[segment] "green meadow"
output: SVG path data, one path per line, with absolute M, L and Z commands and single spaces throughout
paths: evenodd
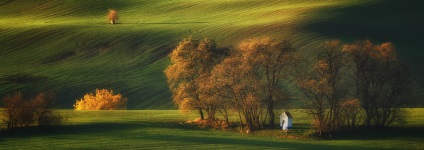
M 183 38 L 191 36 L 198 39 L 207 37 L 214 39 L 220 48 L 231 48 L 246 39 L 264 36 L 280 39 L 287 38 L 304 58 L 311 60 L 316 58 L 315 51 L 324 40 L 339 39 L 345 43 L 368 39 L 375 43 L 386 42 L 393 42 L 396 46 L 399 59 L 407 64 L 410 69 L 411 79 L 410 92 L 404 97 L 416 102 L 406 107 L 424 107 L 424 75 L 423 64 L 424 48 L 421 40 L 424 33 L 424 12 L 419 1 L 380 0 L 237 0 L 111 0 L 41 0 L 35 1 L 13 0 L 0 0 L 0 97 L 19 91 L 29 98 L 41 91 L 53 91 L 56 96 L 56 107 L 66 119 L 63 125 L 51 128 L 42 128 L 32 127 L 6 131 L 4 122 L 0 120 L 0 149 L 424 149 L 424 108 L 405 108 L 411 114 L 407 124 L 399 124 L 392 128 L 380 131 L 369 130 L 350 133 L 334 134 L 331 139 L 315 139 L 297 135 L 307 134 L 312 119 L 299 111 L 292 110 L 294 128 L 288 135 L 278 130 L 265 130 L 246 134 L 231 130 L 225 131 L 209 129 L 201 129 L 184 123 L 188 120 L 194 120 L 197 116 L 193 114 L 181 115 L 173 104 L 163 70 L 169 65 L 168 55 Z M 97 88 L 112 89 L 128 98 L 128 111 L 72 111 L 74 102 Z M 106 17 L 107 9 L 118 9 L 119 19 L 115 25 L 110 25 Z M 295 89 L 291 89 L 294 99 L 298 96 Z
M 183 123 L 187 120 L 192 120 L 198 117 L 194 114 L 180 115 L 179 111 L 175 110 L 137 110 L 115 111 L 87 111 L 59 110 L 66 119 L 63 125 L 51 128 L 25 128 L 0 132 L 0 149 L 120 149 L 423 149 L 424 147 L 422 134 L 424 130 L 423 126 L 424 116 L 422 107 L 413 109 L 407 109 L 411 116 L 407 125 L 399 126 L 387 130 L 375 131 L 361 131 L 340 135 L 334 135 L 332 139 L 315 139 L 300 137 L 291 137 L 295 135 L 300 135 L 307 131 L 306 127 L 310 125 L 310 118 L 299 111 L 291 110 L 293 117 L 293 128 L 288 135 L 277 129 L 253 132 L 250 134 L 241 133 L 233 130 L 225 131 L 209 129 L 201 129 Z
M 167 56 L 182 38 L 190 36 L 197 38 L 209 37 L 216 40 L 219 47 L 232 47 L 245 39 L 264 36 L 280 39 L 288 38 L 303 56 L 308 59 L 315 58 L 314 51 L 322 41 L 338 38 L 347 43 L 368 38 L 376 42 L 391 41 L 397 46 L 400 57 L 412 69 L 411 99 L 420 102 L 423 96 L 422 61 L 423 52 L 418 33 L 422 30 L 423 19 L 417 9 L 410 10 L 409 7 L 397 7 L 400 2 L 391 0 L 387 1 L 313 0 L 263 1 L 248 0 L 244 1 L 231 1 L 227 0 L 217 1 L 186 0 L 182 1 L 128 0 L 101 0 L 79 1 L 70 0 L 56 1 L 32 1 L 6 0 L 0 2 L 0 96 L 11 94 L 16 91 L 22 91 L 24 95 L 31 96 L 41 91 L 53 91 L 57 97 L 57 108 L 71 108 L 74 103 L 86 93 L 92 92 L 97 88 L 113 89 L 129 98 L 129 109 L 174 109 L 163 71 L 170 62 Z M 117 9 L 120 17 L 118 24 L 110 25 L 105 16 L 109 8 Z M 413 9 L 419 5 L 408 2 Z M 396 14 L 391 8 L 396 8 Z

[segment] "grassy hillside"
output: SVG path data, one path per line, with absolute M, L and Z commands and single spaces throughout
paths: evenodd
M 275 38 L 288 37 L 305 57 L 313 57 L 314 50 L 321 41 L 331 38 L 340 38 L 347 41 L 361 37 L 338 31 L 328 32 L 326 26 L 332 28 L 332 24 L 342 17 L 363 8 L 367 8 L 390 1 L 380 2 L 367 2 L 343 0 L 331 1 L 296 0 L 284 1 L 258 1 L 254 0 L 240 1 L 213 1 L 191 0 L 169 1 L 143 0 L 101 0 L 79 1 L 73 0 L 51 1 L 44 0 L 38 1 L 2 0 L 0 6 L 0 97 L 15 91 L 21 91 L 28 95 L 41 91 L 52 90 L 57 94 L 58 108 L 71 108 L 76 99 L 82 97 L 85 93 L 93 91 L 97 88 L 109 88 L 121 93 L 129 99 L 129 109 L 170 109 L 174 108 L 163 71 L 169 63 L 167 55 L 178 43 L 183 37 L 192 36 L 198 38 L 207 37 L 214 38 L 221 47 L 229 47 L 244 39 L 259 36 L 271 36 Z M 116 25 L 109 25 L 104 16 L 109 8 L 117 9 L 120 15 L 120 19 Z M 420 84 L 414 84 L 417 93 L 422 93 Z M 400 51 L 402 57 L 409 56 L 409 52 Z M 422 81 L 420 74 L 415 76 L 417 81 Z M 400 32 L 402 26 L 392 25 Z M 423 53 L 413 53 L 414 57 Z M 419 63 L 412 61 L 408 64 Z M 347 28 L 351 24 L 344 24 Z M 418 49 L 411 47 L 414 51 Z
M 0 131 L 0 142 L 1 148 L 10 149 L 424 149 L 424 144 L 422 135 L 424 131 L 423 126 L 424 116 L 422 108 L 408 109 L 411 114 L 410 123 L 405 126 L 384 131 L 363 131 L 342 135 L 334 135 L 332 140 L 299 139 L 276 137 L 277 136 L 286 135 L 279 130 L 269 130 L 265 133 L 262 131 L 254 132 L 249 135 L 232 131 L 222 131 L 202 129 L 198 129 L 180 123 L 187 119 L 194 119 L 197 115 L 180 116 L 178 110 L 143 110 L 121 111 L 82 111 L 64 110 L 60 112 L 68 119 L 64 125 L 49 129 L 27 128 L 15 130 L 4 131 Z M 304 130 L 303 127 L 310 125 L 310 118 L 299 112 L 291 110 L 293 117 L 294 115 L 292 132 L 288 135 Z M 236 115 L 233 120 L 237 120 Z
M 424 106 L 424 89 L 422 85 L 424 84 L 424 71 L 422 67 L 424 63 L 422 59 L 424 56 L 424 46 L 422 43 L 422 34 L 424 34 L 424 15 L 423 17 L 424 10 L 421 8 L 422 2 L 418 1 L 412 1 L 384 0 L 376 3 L 371 3 L 364 5 L 349 6 L 345 7 L 328 9 L 322 11 L 318 11 L 318 14 L 326 16 L 333 15 L 327 19 L 321 20 L 305 25 L 304 29 L 329 38 L 339 38 L 346 42 L 353 42 L 359 39 L 369 39 L 375 42 L 385 42 L 389 41 L 395 44 L 400 60 L 408 65 L 411 73 L 411 97 L 416 100 L 420 106 Z

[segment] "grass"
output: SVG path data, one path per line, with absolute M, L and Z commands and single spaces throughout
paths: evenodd
M 373 1 L 366 2 L 345 0 L 331 1 L 312 1 L 308 0 L 290 1 L 256 1 L 252 0 L 242 1 L 209 1 L 191 0 L 165 1 L 143 0 L 102 0 L 80 1 L 67 0 L 59 1 L 19 1 L 9 0 L 0 2 L 0 66 L 0 96 L 4 96 L 15 91 L 20 91 L 29 96 L 41 91 L 51 90 L 56 92 L 58 108 L 71 108 L 74 103 L 86 93 L 92 92 L 97 88 L 108 88 L 120 93 L 129 98 L 129 109 L 174 109 L 163 71 L 169 63 L 167 55 L 178 43 L 183 37 L 192 36 L 198 38 L 209 37 L 215 39 L 219 47 L 230 47 L 245 39 L 260 36 L 270 36 L 276 38 L 289 38 L 302 55 L 308 58 L 315 58 L 314 51 L 321 41 L 333 38 L 349 39 L 363 38 L 340 31 L 345 27 L 350 27 L 349 22 L 338 28 L 333 28 L 335 23 L 346 17 L 337 12 L 347 15 L 351 18 L 361 9 L 373 10 L 375 4 L 387 4 L 387 2 Z M 117 9 L 120 15 L 120 19 L 116 25 L 109 25 L 105 17 L 108 8 Z M 416 84 L 412 84 L 415 94 L 423 93 L 420 73 L 413 80 Z M 397 33 L 401 32 L 402 24 L 391 25 Z M 393 41 L 401 48 L 409 43 Z M 374 26 L 390 24 L 384 21 L 375 22 Z M 390 14 L 401 18 L 409 13 Z M 362 33 L 369 33 L 375 28 L 366 28 Z M 359 20 L 357 24 L 366 25 L 367 20 Z M 376 12 L 370 12 L 370 17 L 379 17 Z M 415 57 L 421 56 L 420 52 L 411 54 Z M 409 55 L 409 51 L 401 52 L 403 56 Z M 402 35 L 396 39 L 401 39 L 407 35 Z M 16 78 L 26 82 L 16 82 Z M 363 35 L 372 39 L 372 35 Z M 419 95 L 413 99 L 420 99 Z M 387 31 L 381 28 L 381 32 Z M 385 9 L 381 11 L 390 11 Z
M 199 129 L 188 126 L 182 123 L 186 120 L 191 120 L 197 117 L 193 114 L 189 114 L 182 117 L 177 110 L 138 110 L 116 111 L 85 111 L 59 110 L 67 119 L 64 125 L 52 128 L 45 129 L 41 128 L 26 128 L 0 132 L 0 142 L 1 148 L 10 149 L 400 149 L 420 149 L 424 148 L 424 144 L 421 142 L 424 138 L 421 136 L 424 132 L 423 123 L 424 117 L 422 108 L 407 109 L 411 114 L 410 123 L 403 127 L 392 128 L 391 130 L 361 132 L 360 134 L 350 133 L 351 135 L 344 137 L 335 137 L 331 140 L 297 139 L 274 137 L 274 134 L 280 134 L 281 130 L 276 130 L 258 131 L 248 135 L 247 134 L 231 131 L 222 131 L 206 129 Z M 301 126 L 308 126 L 310 119 L 298 111 L 292 111 L 294 118 L 293 123 L 294 127 L 293 132 L 297 130 L 303 130 Z
M 397 53 L 402 62 L 408 65 L 411 73 L 411 83 L 418 83 L 416 84 L 411 84 L 412 99 L 420 99 L 416 101 L 422 105 L 423 95 L 424 92 L 420 85 L 424 84 L 424 80 L 421 79 L 424 75 L 424 70 L 421 69 L 424 62 L 421 60 L 424 55 L 423 51 L 424 47 L 420 40 L 422 35 L 424 32 L 424 18 L 421 14 L 424 12 L 420 7 L 421 2 L 417 1 L 404 2 L 395 0 L 385 0 L 363 5 L 359 5 L 348 7 L 325 9 L 327 10 L 318 11 L 319 14 L 325 16 L 332 16 L 327 19 L 321 20 L 305 25 L 304 28 L 305 29 L 323 36 L 330 38 L 337 38 L 347 42 L 352 42 L 364 39 L 369 39 L 375 42 L 393 42 L 396 46 Z
M 215 39 L 219 47 L 230 47 L 245 39 L 260 36 L 270 36 L 276 38 L 289 38 L 302 56 L 312 59 L 317 46 L 324 40 L 338 38 L 346 42 L 368 38 L 376 42 L 391 41 L 397 46 L 400 57 L 412 70 L 411 98 L 419 102 L 424 95 L 422 63 L 423 65 L 420 39 L 423 29 L 422 10 L 418 2 L 404 2 L 393 0 L 356 1 L 344 0 L 292 0 L 282 1 L 276 0 L 258 1 L 254 0 L 238 1 L 223 0 L 219 1 L 185 0 L 167 1 L 145 0 L 101 0 L 79 1 L 70 0 L 52 1 L 45 0 L 31 1 L 4 0 L 0 2 L 0 97 L 20 90 L 29 97 L 37 92 L 51 90 L 56 93 L 58 108 L 71 108 L 74 103 L 86 93 L 92 92 L 97 88 L 108 88 L 120 93 L 129 98 L 129 109 L 174 109 L 163 71 L 169 63 L 167 55 L 183 37 L 192 36 L 197 38 L 208 37 Z M 333 135 L 336 139 L 326 140 L 275 138 L 282 133 L 277 130 L 265 130 L 248 135 L 231 131 L 220 131 L 194 128 L 180 123 L 186 120 L 195 119 L 194 115 L 182 116 L 175 110 L 88 111 L 60 110 L 68 118 L 64 125 L 49 129 L 29 128 L 0 132 L 0 149 L 202 149 L 360 149 L 424 149 L 422 134 L 423 134 L 424 110 L 420 108 L 408 109 L 412 116 L 406 127 L 397 127 L 387 131 L 364 131 L 355 133 L 351 136 Z M 307 130 L 311 120 L 299 112 L 294 112 L 294 132 L 301 134 Z M 105 17 L 108 8 L 118 9 L 121 18 L 116 25 L 109 25 Z

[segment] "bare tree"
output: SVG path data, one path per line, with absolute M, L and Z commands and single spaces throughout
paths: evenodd
M 344 121 L 347 125 L 347 126 L 351 128 L 355 128 L 358 124 L 359 120 L 361 119 L 360 114 L 361 110 L 362 110 L 360 102 L 358 99 L 348 99 L 350 100 L 345 100 L 345 101 L 341 103 L 341 109 Z
M 392 43 L 383 43 L 379 45 L 374 45 L 369 39 L 364 41 L 359 41 L 353 44 L 345 45 L 342 49 L 350 54 L 351 59 L 353 63 L 353 70 L 356 83 L 356 96 L 360 101 L 363 108 L 366 114 L 365 123 L 366 126 L 374 126 L 379 127 L 390 126 L 399 116 L 400 107 L 403 101 L 400 97 L 405 91 L 408 77 L 408 69 L 398 61 L 394 46 Z
M 38 94 L 37 94 L 33 100 L 32 101 L 32 105 L 34 106 L 35 110 L 35 117 L 37 118 L 37 122 L 39 126 L 47 126 L 56 125 L 60 124 L 63 120 L 63 118 L 59 113 L 55 113 L 52 108 L 53 108 L 54 102 L 54 95 L 51 93 L 42 92 Z
M 52 109 L 53 105 L 53 98 L 52 94 L 47 94 L 43 92 L 37 95 L 34 99 L 30 100 L 24 100 L 21 93 L 16 93 L 12 96 L 7 96 L 3 98 L 4 104 L 5 117 L 2 121 L 6 122 L 8 128 L 23 127 L 33 125 L 37 120 L 38 126 L 42 126 L 57 125 L 61 123 L 63 119 L 61 115 L 57 113 L 55 114 Z
M 24 100 L 21 93 L 16 93 L 12 96 L 7 96 L 3 98 L 4 102 L 5 119 L 2 121 L 6 122 L 8 128 L 14 128 L 18 127 L 29 126 L 35 122 L 33 107 L 31 103 L 31 101 L 28 101 Z
M 344 54 L 341 50 L 340 41 L 327 41 L 321 46 L 321 50 L 318 54 L 318 61 L 311 70 L 307 69 L 297 70 L 297 83 L 299 88 L 306 98 L 303 102 L 307 109 L 307 113 L 312 115 L 314 118 L 316 128 L 320 135 L 324 132 L 328 132 L 333 131 L 340 127 L 342 123 L 342 119 L 340 105 L 347 92 L 344 85 L 344 81 L 348 74 Z

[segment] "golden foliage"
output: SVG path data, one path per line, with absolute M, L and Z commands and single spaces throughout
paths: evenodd
M 363 57 L 368 57 L 376 59 L 379 61 L 393 61 L 397 60 L 397 57 L 395 51 L 395 46 L 390 42 L 386 42 L 379 45 L 376 45 L 369 40 L 364 40 L 366 41 L 359 41 L 353 44 L 348 44 L 343 46 L 342 51 L 347 52 L 352 54 L 355 59 L 359 59 L 363 60 L 367 59 Z
M 209 117 L 213 118 L 215 106 L 212 105 L 214 103 L 206 93 L 206 88 L 202 88 L 202 86 L 206 86 L 205 82 L 208 82 L 207 78 L 210 76 L 210 72 L 215 64 L 219 61 L 220 58 L 214 41 L 207 38 L 201 41 L 190 38 L 184 38 L 172 52 L 169 56 L 171 60 L 171 65 L 167 67 L 164 72 L 167 78 L 169 85 L 169 87 L 173 94 L 173 100 L 182 112 L 186 112 L 189 110 L 198 109 L 200 112 L 201 118 L 203 118 L 201 110 L 207 110 Z
M 348 126 L 352 128 L 356 126 L 361 118 L 360 116 L 359 118 L 359 114 L 362 109 L 360 101 L 357 99 L 348 99 L 341 103 L 341 108 L 343 115 L 345 121 Z
M 342 108 L 349 108 L 347 109 L 352 108 L 359 109 L 361 108 L 360 101 L 357 99 L 352 99 L 344 101 L 341 105 Z
M 113 90 L 101 89 L 102 90 L 97 89 L 96 90 L 95 94 L 90 93 L 85 95 L 84 96 L 81 100 L 77 100 L 75 105 L 74 106 L 75 110 L 123 110 L 127 108 L 127 98 L 125 98 L 120 94 L 113 94 Z
M 109 9 L 108 11 L 107 18 L 110 22 L 111 21 L 112 24 L 114 24 L 116 20 L 120 19 L 119 18 L 118 15 L 118 11 L 114 9 Z
M 267 111 L 270 117 L 269 122 L 270 127 L 273 128 L 275 115 L 273 111 L 275 103 L 283 101 L 283 97 L 288 94 L 282 91 L 280 87 L 281 80 L 287 79 L 290 72 L 291 67 L 298 61 L 294 53 L 295 49 L 293 48 L 288 40 L 276 40 L 269 37 L 264 37 L 260 38 L 255 38 L 246 40 L 242 42 L 238 46 L 238 50 L 236 50 L 236 53 L 240 53 L 241 57 L 241 61 L 245 64 L 242 71 L 251 71 L 254 76 L 263 83 L 260 85 L 254 84 L 258 86 L 262 86 L 263 92 L 262 99 L 266 100 L 267 106 Z

